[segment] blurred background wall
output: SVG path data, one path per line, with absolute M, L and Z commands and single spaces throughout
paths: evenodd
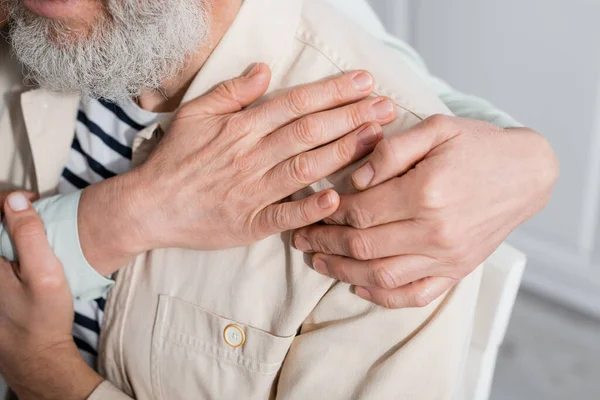
M 600 237 L 599 233 L 600 187 L 600 29 L 600 0 L 370 0 L 390 30 L 412 44 L 426 60 L 432 71 L 463 91 L 482 96 L 509 112 L 521 122 L 541 132 L 551 141 L 561 161 L 561 176 L 550 204 L 544 212 L 522 227 L 511 238 L 510 242 L 528 254 L 529 262 L 524 284 L 528 288 L 600 318 Z
M 509 241 L 527 254 L 529 259 L 523 286 L 498 364 L 492 400 L 600 400 L 600 157 L 600 0 L 369 0 L 390 31 L 412 44 L 425 59 L 433 72 L 461 90 L 490 100 L 526 125 L 535 128 L 550 140 L 561 161 L 561 176 L 548 209 L 514 232 Z

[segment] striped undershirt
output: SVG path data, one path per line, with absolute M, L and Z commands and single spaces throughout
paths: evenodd
M 66 194 L 82 189 L 90 185 L 129 171 L 132 164 L 132 144 L 137 133 L 163 118 L 165 114 L 152 113 L 142 109 L 131 100 L 118 105 L 102 100 L 89 100 L 80 104 L 78 112 L 75 133 L 68 159 L 59 182 L 59 193 Z M 90 302 L 75 300 L 75 316 L 72 334 L 76 344 L 87 363 L 95 369 L 97 365 L 98 345 L 106 298 L 100 298 Z

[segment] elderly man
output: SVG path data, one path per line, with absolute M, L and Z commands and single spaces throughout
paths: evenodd
M 449 293 L 445 291 L 482 261 L 515 226 L 540 208 L 547 198 L 557 169 L 551 151 L 540 136 L 525 129 L 500 130 L 486 124 L 440 117 L 420 121 L 431 115 L 450 112 L 407 65 L 327 7 L 312 1 L 226 0 L 203 10 L 204 2 L 61 2 L 32 1 L 10 3 L 15 23 L 11 33 L 16 52 L 40 84 L 59 90 L 77 90 L 88 96 L 118 100 L 121 107 L 103 101 L 80 106 L 75 141 L 68 117 L 76 114 L 77 97 L 40 93 L 23 97 L 23 111 L 36 172 L 34 180 L 41 192 L 85 186 L 84 177 L 109 179 L 88 187 L 81 198 L 77 195 L 46 203 L 47 228 L 57 254 L 64 250 L 56 240 L 66 224 L 78 223 L 82 249 L 78 266 L 84 256 L 101 275 L 108 275 L 140 253 L 119 275 L 106 308 L 100 365 L 116 388 L 100 381 L 85 370 L 82 379 L 59 377 L 39 380 L 60 399 L 94 391 L 93 397 L 184 398 L 334 397 L 452 398 L 462 366 L 478 284 L 474 273 Z M 347 285 L 309 271 L 300 252 L 290 248 L 287 235 L 276 235 L 241 248 L 268 235 L 326 218 L 333 223 L 349 222 L 359 228 L 314 226 L 296 233 L 296 247 L 315 254 L 314 269 L 361 285 L 356 294 L 390 306 L 432 304 L 419 310 L 383 310 L 352 296 Z M 117 157 L 100 166 L 92 155 L 96 138 L 126 159 L 130 152 L 118 145 L 132 130 L 115 128 L 113 137 L 88 117 L 96 106 L 110 111 L 129 127 L 140 126 L 132 139 L 133 172 Z M 112 285 L 90 269 L 71 272 L 69 255 L 63 261 L 73 292 L 89 296 Z M 310 194 L 330 187 L 350 193 L 350 169 L 330 174 L 368 152 L 381 138 L 381 124 L 389 135 L 407 131 L 380 142 L 368 162 L 351 176 L 355 187 L 364 192 L 340 198 L 333 191 Z M 373 75 L 357 71 L 272 99 L 277 92 L 356 68 L 367 68 Z M 274 72 L 267 96 L 270 70 L 259 63 L 244 77 L 230 82 L 194 101 L 217 83 L 237 75 L 257 61 L 267 62 Z M 170 111 L 186 102 L 170 123 L 164 116 L 143 111 Z M 29 212 L 29 206 L 13 197 L 13 212 Z M 302 153 L 329 142 L 362 125 L 355 133 L 308 153 Z M 61 217 L 71 204 L 80 218 Z M 293 193 L 297 202 L 278 204 L 277 200 Z M 7 374 L 18 387 L 18 366 Z M 34 375 L 22 391 L 36 390 Z M 307 189 L 297 190 L 327 175 L 331 176 Z M 374 90 L 383 97 L 366 98 Z M 472 245 L 475 238 L 481 247 L 465 250 Z M 270 18 L 256 22 L 267 11 Z

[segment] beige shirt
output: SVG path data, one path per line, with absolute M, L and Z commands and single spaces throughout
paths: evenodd
M 452 399 L 459 391 L 469 343 L 481 271 L 477 271 L 435 303 L 423 309 L 385 310 L 355 297 L 348 285 L 323 277 L 309 268 L 304 255 L 291 247 L 289 234 L 282 234 L 247 247 L 213 252 L 200 252 L 177 249 L 156 250 L 141 256 L 119 274 L 107 304 L 101 347 L 101 367 L 109 381 L 97 389 L 91 399 L 139 398 L 176 399 L 314 399 Z M 184 102 L 203 94 L 219 82 L 240 75 L 252 62 L 268 62 L 274 73 L 268 96 L 279 90 L 331 76 L 345 70 L 363 68 L 372 72 L 378 83 L 376 94 L 390 96 L 398 106 L 398 120 L 386 128 L 386 134 L 399 134 L 431 114 L 451 112 L 403 59 L 318 0 L 246 0 L 236 21 L 194 81 Z M 78 96 L 61 96 L 37 89 L 21 96 L 22 110 L 0 117 L 0 175 L 11 183 L 49 193 L 54 192 L 70 147 Z M 299 199 L 312 191 L 332 187 L 343 193 L 352 190 L 349 177 L 354 165 L 294 196 Z M 141 132 L 134 147 L 134 162 L 141 163 L 160 138 L 160 131 L 152 127 Z
M 98 275 L 93 267 L 89 265 L 81 249 L 77 232 L 77 216 L 80 191 L 69 195 L 46 198 L 35 203 L 36 209 L 44 221 L 48 237 L 54 251 L 64 267 L 67 279 L 74 297 L 80 299 L 93 299 L 104 296 L 113 286 L 113 281 Z M 508 115 L 482 99 L 459 92 L 443 81 L 431 75 L 421 57 L 407 44 L 388 34 L 376 15 L 365 0 L 322 0 L 332 4 L 372 35 L 378 38 L 395 51 L 439 97 L 454 114 L 463 117 L 486 121 L 502 127 L 522 126 Z M 0 257 L 16 260 L 16 253 L 4 225 L 0 223 Z M 11 59 L 9 74 L 3 74 L 2 79 L 8 83 L 10 78 L 20 88 L 20 68 Z M 20 113 L 20 104 L 14 104 L 11 108 L 12 118 Z M 16 166 L 12 166 L 11 174 L 22 172 L 21 164 L 17 162 Z M 27 187 L 12 175 L 7 181 L 17 181 L 17 187 Z M 24 146 L 24 161 L 29 162 L 28 147 Z M 46 107 L 51 98 L 44 99 L 42 95 L 41 105 Z M 6 109 L 0 101 L 0 119 Z M 6 98 L 18 99 L 17 95 L 9 94 Z M 35 97 L 34 93 L 28 93 L 28 97 Z M 0 94 L 3 85 L 0 79 Z M 4 147 L 9 150 L 13 147 L 9 145 Z M 50 194 L 54 188 L 46 193 Z M 4 58 L 9 59 L 8 55 Z

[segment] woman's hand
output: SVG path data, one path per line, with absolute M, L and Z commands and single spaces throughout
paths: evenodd
M 0 373 L 20 400 L 35 399 L 56 399 L 79 400 L 87 398 L 102 381 L 101 377 L 88 367 L 80 355 L 71 336 L 73 320 L 73 300 L 61 265 L 52 252 L 45 235 L 43 224 L 33 209 L 27 197 L 22 193 L 17 192 L 8 196 L 4 203 L 7 227 L 20 259 L 19 263 L 9 262 L 0 258 Z
M 484 122 L 438 115 L 430 118 L 408 131 L 380 142 L 367 163 L 353 174 L 353 183 L 360 193 L 342 197 L 340 209 L 327 220 L 330 225 L 316 225 L 297 231 L 295 238 L 296 247 L 314 253 L 313 266 L 319 272 L 357 286 L 356 293 L 364 298 L 389 308 L 426 306 L 466 276 L 491 255 L 515 228 L 545 207 L 558 176 L 558 162 L 548 142 L 538 133 L 526 128 L 502 129 Z

